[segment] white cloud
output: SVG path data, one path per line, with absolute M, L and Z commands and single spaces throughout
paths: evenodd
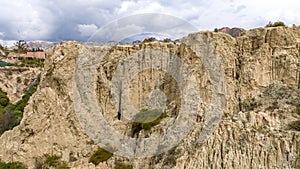
M 78 30 L 80 33 L 82 37 L 89 37 L 95 33 L 98 29 L 98 27 L 94 24 L 79 24 L 78 26 Z
M 89 41 L 98 41 L 102 42 L 111 41 L 122 41 L 122 40 L 131 36 L 137 33 L 142 33 L 144 29 L 143 27 L 136 25 L 128 23 L 119 23 L 116 21 L 104 27 L 97 31 L 97 33 L 90 38 Z
M 5 36 L 5 32 L 0 32 L 0 37 L 4 37 Z
M 47 8 L 42 7 L 35 4 L 34 1 L 10 1 L 4 0 L 0 2 L 1 9 L 0 24 L 3 25 L 6 30 L 1 30 L 6 32 L 7 38 L 28 39 L 43 39 L 48 37 L 52 33 L 53 27 L 53 17 Z
M 137 36 L 143 34 L 154 34 L 167 35 L 167 37 L 172 37 L 172 39 L 177 39 L 183 37 L 189 33 L 197 31 L 197 28 L 190 24 L 186 21 L 174 16 L 163 14 L 149 13 L 144 14 L 139 14 L 133 15 L 126 17 L 124 17 L 109 24 L 101 28 L 93 37 L 88 40 L 91 41 L 99 41 L 103 42 L 108 41 L 121 41 L 125 39 L 133 36 Z

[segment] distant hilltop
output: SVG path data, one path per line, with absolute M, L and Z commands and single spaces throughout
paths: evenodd
M 215 32 L 221 32 L 226 33 L 232 36 L 232 37 L 236 37 L 234 38 L 241 36 L 246 30 L 242 28 L 236 28 L 222 27 L 224 28 L 216 29 L 215 28 Z
M 43 41 L 27 41 L 26 44 L 28 50 L 37 49 L 41 49 L 45 51 L 51 50 L 56 44 L 57 46 L 57 42 Z M 0 40 L 0 45 L 4 46 L 2 47 L 7 47 L 9 49 L 14 49 L 16 45 L 16 43 L 19 41 L 15 40 Z

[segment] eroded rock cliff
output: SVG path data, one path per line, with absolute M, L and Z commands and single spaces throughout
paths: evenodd
M 15 103 L 21 99 L 23 94 L 25 93 L 28 87 L 34 80 L 41 71 L 40 68 L 36 68 L 18 67 L 1 67 L 0 70 L 0 88 L 7 93 L 9 98 L 12 103 Z
M 73 168 L 114 168 L 116 162 L 125 162 L 137 168 L 300 168 L 300 132 L 290 126 L 300 120 L 300 27 L 291 28 L 279 27 L 277 28 L 260 28 L 247 31 L 241 36 L 235 39 L 225 33 L 202 32 L 189 35 L 177 43 L 169 43 L 155 42 L 132 45 L 110 47 L 106 46 L 94 47 L 86 47 L 74 42 L 62 43 L 55 47 L 46 62 L 39 89 L 32 97 L 26 109 L 21 124 L 10 131 L 5 132 L 0 139 L 0 159 L 4 161 L 20 161 L 24 163 L 30 168 L 36 168 L 39 158 L 46 154 L 57 154 Z M 79 98 L 74 97 L 74 78 L 78 72 L 78 63 L 84 63 L 89 62 L 78 62 L 80 56 L 86 51 L 102 58 L 97 67 L 91 67 L 96 74 L 95 79 L 91 79 L 95 86 L 87 86 L 95 93 L 102 113 L 108 123 L 125 136 L 136 138 L 142 138 L 161 133 L 176 120 L 180 107 L 184 102 L 177 98 L 181 96 L 176 79 L 164 74 L 160 74 L 151 69 L 133 76 L 129 86 L 129 98 L 136 109 L 142 109 L 148 102 L 143 98 L 156 88 L 164 92 L 167 100 L 166 117 L 148 131 L 141 127 L 137 134 L 132 132 L 132 123 L 124 118 L 118 119 L 118 107 L 114 106 L 111 94 L 114 73 L 118 72 L 118 65 L 129 56 L 138 56 L 144 64 L 138 65 L 147 65 L 147 58 L 156 57 L 154 51 L 158 51 L 168 56 L 175 55 L 183 61 L 194 76 L 199 89 L 191 89 L 199 92 L 202 103 L 192 122 L 195 126 L 180 143 L 170 150 L 152 157 L 142 158 L 132 158 L 115 155 L 106 161 L 96 166 L 88 162 L 91 155 L 98 146 L 88 135 L 75 110 Z M 211 116 L 222 119 L 211 135 L 199 143 L 197 139 L 207 127 L 205 122 Z M 209 106 L 213 101 L 211 96 L 225 98 L 224 108 L 220 117 L 215 114 L 209 114 Z M 222 77 L 226 83 L 215 89 L 213 83 L 222 82 Z M 86 79 L 79 79 L 80 85 L 90 85 Z M 179 68 L 174 66 L 166 69 L 176 73 Z M 172 61 L 162 59 L 161 64 Z M 130 104 L 125 99 L 121 104 Z M 187 98 L 191 104 L 194 100 Z M 211 76 L 211 71 L 217 76 Z M 224 105 L 221 101 L 216 104 Z M 217 62 L 210 62 L 213 58 Z M 211 64 L 209 69 L 207 64 Z

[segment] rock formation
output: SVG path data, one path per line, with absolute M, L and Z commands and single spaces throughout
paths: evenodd
M 0 70 L 0 88 L 7 93 L 9 98 L 12 103 L 15 103 L 21 99 L 23 94 L 26 92 L 28 85 L 30 85 L 41 71 L 40 68 L 17 67 L 16 67 L 1 67 Z
M 216 30 L 219 32 L 227 33 L 227 34 L 231 35 L 231 36 L 236 38 L 237 37 L 241 36 L 246 30 L 242 28 L 235 28 L 223 27 L 223 28 Z
M 36 168 L 39 158 L 45 154 L 57 154 L 73 168 L 114 168 L 116 162 L 125 162 L 130 164 L 135 168 L 281 168 L 300 168 L 300 132 L 290 127 L 292 123 L 300 120 L 300 27 L 287 28 L 282 26 L 275 28 L 260 28 L 247 31 L 240 37 L 234 38 L 224 33 L 206 32 L 193 33 L 175 43 L 152 42 L 135 45 L 87 47 L 75 42 L 68 42 L 62 43 L 55 47 L 47 59 L 38 91 L 32 96 L 27 107 L 20 125 L 11 130 L 4 133 L 0 138 L 0 159 L 4 161 L 20 161 L 24 163 L 30 168 Z M 160 73 L 156 70 L 149 69 L 131 77 L 129 88 L 129 100 L 123 100 L 121 104 L 129 104 L 130 99 L 134 108 L 141 109 L 147 105 L 146 95 L 157 89 L 164 92 L 167 99 L 166 111 L 167 117 L 161 120 L 159 124 L 148 130 L 141 129 L 137 135 L 131 135 L 131 122 L 122 116 L 118 121 L 118 111 L 122 110 L 115 106 L 112 96 L 117 96 L 119 93 L 112 93 L 114 77 L 123 60 L 130 56 L 135 56 L 143 59 L 130 61 L 133 65 L 139 61 L 143 63 L 139 66 L 149 66 L 147 58 L 155 58 L 156 53 L 152 51 L 162 52 L 162 64 L 169 63 L 173 59 L 163 59 L 176 55 L 187 67 L 194 76 L 199 88 L 192 88 L 191 91 L 199 91 L 199 96 L 202 101 L 198 112 L 192 116 L 194 127 L 176 146 L 166 152 L 162 152 L 153 157 L 135 158 L 115 155 L 106 161 L 96 165 L 88 162 L 89 157 L 97 147 L 95 140 L 91 139 L 85 129 L 89 124 L 84 127 L 76 112 L 78 100 L 84 102 L 84 97 L 78 97 L 74 91 L 74 77 L 78 88 L 86 84 L 86 92 L 95 92 L 101 112 L 111 126 L 127 137 L 142 138 L 162 133 L 175 121 L 182 105 L 186 104 L 184 98 L 177 99 L 184 94 L 179 92 L 180 86 L 174 77 Z M 205 122 L 212 116 L 222 119 L 209 137 L 203 138 L 203 142 L 198 142 L 199 135 L 207 130 L 207 125 L 215 125 Z M 102 58 L 101 62 L 95 67 L 89 67 L 89 60 L 81 60 L 80 56 L 85 53 L 91 53 Z M 215 103 L 219 106 L 223 106 L 222 117 L 210 112 L 210 103 Z M 84 79 L 87 75 L 79 70 L 90 70 L 95 73 L 94 79 Z M 172 72 L 183 71 L 173 63 L 170 68 L 166 69 Z M 187 97 L 187 103 L 193 103 L 193 99 Z M 223 97 L 227 100 L 224 103 L 218 99 Z M 189 90 L 190 83 L 183 83 Z M 223 82 L 222 77 L 225 83 L 218 86 L 213 85 Z M 87 65 L 79 65 L 82 69 L 78 68 L 78 63 L 83 63 Z M 219 98 L 214 100 L 211 96 Z M 217 62 L 209 62 L 213 59 Z M 90 80 L 94 86 L 90 86 Z

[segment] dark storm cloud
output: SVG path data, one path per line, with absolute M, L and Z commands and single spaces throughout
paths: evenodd
M 79 31 L 84 31 L 84 29 L 80 29 L 80 25 L 88 25 L 93 24 L 101 27 L 111 19 L 115 19 L 114 14 L 114 10 L 122 3 L 119 1 L 98 1 L 68 0 L 61 1 L 61 0 L 44 1 L 40 0 L 4 0 L 0 2 L 0 9 L 1 13 L 0 20 L 0 32 L 5 32 L 5 39 L 21 39 L 32 40 L 36 39 L 49 40 L 56 40 L 69 39 L 84 40 L 85 36 L 87 36 L 87 32 L 83 33 Z

